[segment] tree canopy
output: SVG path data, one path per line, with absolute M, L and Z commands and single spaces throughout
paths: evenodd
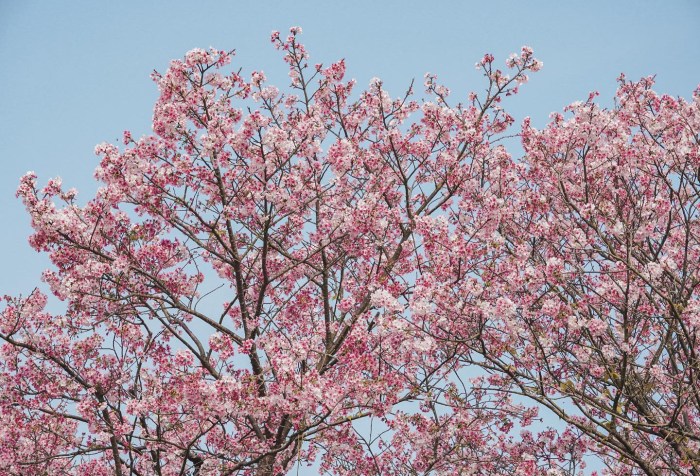
M 290 84 L 284 91 L 268 84 L 264 73 L 231 67 L 233 52 L 195 49 L 153 78 L 161 93 L 154 109 L 153 134 L 136 139 L 125 131 L 123 146 L 99 144 L 98 193 L 83 204 L 55 178 L 41 188 L 34 173 L 23 176 L 18 192 L 32 219 L 31 246 L 49 255 L 53 265 L 41 278 L 67 308 L 59 315 L 45 310 L 47 297 L 37 289 L 24 297 L 8 297 L 0 319 L 0 475 L 279 475 L 313 462 L 320 472 L 341 475 L 576 475 L 594 459 L 613 475 L 700 475 L 700 220 L 700 89 L 688 100 L 654 93 L 652 77 L 633 82 L 621 76 L 613 108 L 598 106 L 595 94 L 566 108 L 539 131 L 526 119 L 518 134 L 525 154 L 515 158 L 506 148 L 514 121 L 501 104 L 543 66 L 528 46 L 508 58 L 502 70 L 488 53 L 477 64 L 486 81 L 482 92 L 455 96 L 432 75 L 426 75 L 424 97 L 412 91 L 393 99 L 376 78 L 361 92 L 345 75 L 345 62 L 312 65 L 295 26 L 285 38 L 275 31 L 270 39 L 288 65 Z

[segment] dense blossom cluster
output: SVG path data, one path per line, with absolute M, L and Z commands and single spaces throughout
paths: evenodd
M 631 83 L 622 76 L 614 108 L 603 109 L 593 99 L 573 104 L 541 131 L 524 122 L 521 135 L 525 156 L 514 160 L 501 143 L 513 121 L 500 104 L 542 66 L 527 46 L 509 58 L 502 72 L 489 54 L 476 64 L 487 80 L 486 91 L 456 102 L 434 75 L 425 75 L 426 99 L 391 98 L 378 79 L 358 93 L 345 77 L 345 63 L 310 65 L 296 26 L 286 38 L 276 32 L 270 38 L 288 65 L 291 84 L 286 93 L 268 84 L 265 74 L 230 68 L 233 52 L 195 49 L 153 78 L 160 91 L 153 118 L 153 134 L 136 140 L 125 131 L 124 146 L 98 145 L 100 191 L 83 206 L 57 179 L 40 188 L 33 172 L 23 176 L 18 192 L 33 220 L 32 247 L 49 255 L 54 266 L 42 279 L 67 308 L 62 316 L 45 312 L 46 297 L 38 290 L 23 298 L 7 298 L 0 320 L 0 475 L 280 475 L 312 463 L 319 472 L 341 475 L 578 475 L 594 459 L 610 475 L 700 475 L 700 99 L 698 90 L 689 101 L 655 94 L 651 78 Z

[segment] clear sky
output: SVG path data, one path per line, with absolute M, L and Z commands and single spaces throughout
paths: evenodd
M 236 48 L 238 63 L 247 71 L 263 68 L 280 88 L 287 84 L 279 56 L 269 43 L 269 32 L 300 24 L 313 61 L 326 63 L 345 57 L 350 75 L 363 87 L 376 75 L 395 96 L 403 92 L 413 77 L 421 83 L 424 72 L 433 72 L 459 96 L 484 85 L 473 66 L 484 52 L 494 53 L 500 62 L 525 43 L 532 46 L 545 67 L 506 107 L 519 119 L 529 114 L 536 125 L 544 125 L 549 113 L 598 89 L 602 100 L 610 103 L 620 71 L 633 78 L 656 73 L 658 91 L 688 97 L 700 81 L 700 2 L 688 0 L 475 2 L 471 1 L 259 1 L 59 1 L 0 0 L 0 220 L 4 229 L 0 236 L 0 293 L 27 293 L 37 284 L 40 271 L 49 265 L 45 257 L 32 251 L 27 244 L 29 221 L 14 193 L 20 176 L 30 169 L 38 173 L 41 183 L 53 176 L 62 176 L 65 185 L 77 187 L 85 201 L 97 187 L 91 176 L 98 161 L 93 154 L 94 144 L 118 139 L 126 128 L 137 137 L 150 132 L 150 120 L 157 89 L 148 77 L 153 68 L 164 72 L 170 59 L 180 57 L 192 47 Z

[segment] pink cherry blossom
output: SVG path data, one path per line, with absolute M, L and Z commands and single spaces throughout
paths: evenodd
M 195 49 L 152 77 L 160 93 L 154 109 L 153 133 L 136 139 L 124 131 L 122 146 L 98 144 L 97 194 L 83 203 L 56 178 L 42 187 L 32 171 L 22 177 L 17 191 L 32 221 L 31 246 L 52 259 L 42 281 L 66 307 L 60 315 L 46 311 L 47 297 L 38 289 L 22 297 L 6 297 L 0 320 L 0 475 L 282 475 L 315 463 L 321 472 L 340 475 L 577 475 L 596 458 L 608 468 L 604 474 L 700 475 L 699 295 L 700 90 L 689 101 L 655 93 L 650 77 L 635 83 L 622 78 L 612 110 L 595 104 L 595 95 L 556 114 L 542 131 L 525 121 L 520 135 L 525 155 L 516 160 L 502 144 L 515 122 L 502 103 L 543 66 L 528 46 L 510 57 L 503 72 L 488 53 L 477 64 L 486 82 L 485 93 L 454 94 L 431 73 L 425 76 L 425 95 L 417 98 L 412 89 L 394 98 L 376 77 L 362 92 L 346 77 L 345 61 L 311 65 L 297 26 L 285 38 L 273 31 L 270 39 L 288 67 L 290 83 L 285 89 L 269 85 L 263 71 L 244 72 L 228 51 Z

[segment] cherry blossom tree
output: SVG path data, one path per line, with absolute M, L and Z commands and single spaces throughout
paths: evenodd
M 54 266 L 42 278 L 66 309 L 61 316 L 46 310 L 47 297 L 37 289 L 25 297 L 8 297 L 0 322 L 0 475 L 279 475 L 313 464 L 319 473 L 344 474 L 580 475 L 593 457 L 608 465 L 607 474 L 700 474 L 699 305 L 697 286 L 700 282 L 697 208 L 700 200 L 700 92 L 690 102 L 654 94 L 650 78 L 634 84 L 622 79 L 614 109 L 601 109 L 593 100 L 571 106 L 539 132 L 526 121 L 521 134 L 526 156 L 516 161 L 502 145 L 514 120 L 501 106 L 542 65 L 526 46 L 499 70 L 490 54 L 476 64 L 485 73 L 486 89 L 453 102 L 447 88 L 427 74 L 424 97 L 417 97 L 412 88 L 392 99 L 377 78 L 360 93 L 345 76 L 345 62 L 312 65 L 295 26 L 286 38 L 275 32 L 270 39 L 287 63 L 291 85 L 285 93 L 268 84 L 264 72 L 231 68 L 233 52 L 196 49 L 153 78 L 161 92 L 154 109 L 153 134 L 136 140 L 125 131 L 123 147 L 99 144 L 98 193 L 83 204 L 55 178 L 42 188 L 31 171 L 22 178 L 18 192 L 32 219 L 31 246 L 48 254 Z
M 515 369 L 502 367 L 508 358 L 491 354 L 487 358 L 521 393 L 535 399 L 590 437 L 594 443 L 613 451 L 608 461 L 614 474 L 700 474 L 700 266 L 700 89 L 696 90 L 690 102 L 654 93 L 652 77 L 633 83 L 621 78 L 614 109 L 603 110 L 593 102 L 594 94 L 587 102 L 570 105 L 568 121 L 558 114 L 544 131 L 536 131 L 526 124 L 522 136 L 528 160 L 521 177 L 525 192 L 517 198 L 521 213 L 512 221 L 510 271 L 519 263 L 519 272 L 509 273 L 508 294 L 518 309 L 516 326 L 520 336 L 509 353 Z M 561 405 L 562 400 L 574 405 L 579 412 L 570 413 Z
M 510 391 L 539 403 L 585 437 L 586 449 L 603 460 L 612 475 L 637 475 L 700 474 L 700 297 L 700 88 L 689 102 L 652 92 L 653 78 L 629 83 L 622 75 L 614 109 L 605 110 L 594 103 L 595 94 L 566 108 L 569 118 L 557 113 L 545 130 L 535 130 L 526 119 L 521 136 L 526 156 L 515 166 L 517 177 L 511 193 L 501 197 L 508 209 L 477 222 L 493 226 L 492 251 L 484 240 L 475 240 L 474 221 L 453 209 L 441 229 L 434 226 L 430 274 L 424 272 L 413 295 L 435 304 L 432 336 L 452 348 L 460 348 L 458 360 L 483 367 L 490 375 L 483 385 L 493 391 Z M 488 261 L 488 267 L 464 266 L 470 259 Z M 456 247 L 480 246 L 480 252 L 456 251 Z

